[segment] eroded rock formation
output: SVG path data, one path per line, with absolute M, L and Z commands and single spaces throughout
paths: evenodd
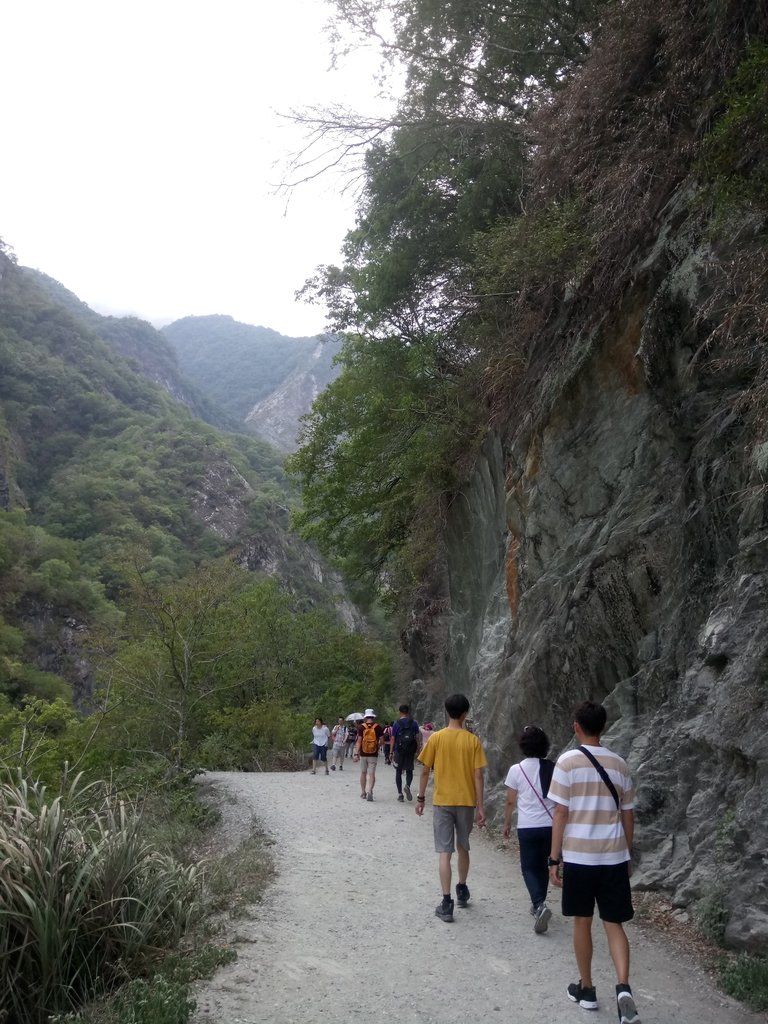
M 752 404 L 758 345 L 709 336 L 706 312 L 712 296 L 711 251 L 697 239 L 679 204 L 669 215 L 652 250 L 639 259 L 621 307 L 572 341 L 554 383 L 486 442 L 472 479 L 452 504 L 442 577 L 404 637 L 423 681 L 414 691 L 423 712 L 439 720 L 442 694 L 464 689 L 472 699 L 474 720 L 489 749 L 491 805 L 499 809 L 506 766 L 518 757 L 515 736 L 529 722 L 544 726 L 560 751 L 571 739 L 571 710 L 584 697 L 604 701 L 610 712 L 607 742 L 627 757 L 639 783 L 636 885 L 668 889 L 679 906 L 693 906 L 701 897 L 720 898 L 729 916 L 725 939 L 752 950 L 768 947 L 766 688 L 768 661 L 768 449 Z

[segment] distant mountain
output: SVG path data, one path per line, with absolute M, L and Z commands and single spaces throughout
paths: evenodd
M 245 430 L 258 436 L 284 451 L 293 451 L 301 417 L 308 412 L 314 399 L 338 374 L 332 361 L 340 346 L 335 339 L 324 340 L 320 337 L 288 337 L 268 328 L 240 323 L 229 316 L 214 315 L 201 317 L 186 317 L 161 329 L 174 347 L 182 373 L 204 394 Z
M 340 579 L 290 528 L 290 504 L 296 499 L 283 471 L 278 451 L 258 438 L 223 432 L 191 414 L 198 403 L 193 386 L 187 385 L 168 340 L 144 321 L 100 316 L 52 278 L 17 266 L 0 245 L 0 720 L 8 700 L 19 701 L 31 694 L 50 699 L 60 695 L 88 700 L 91 672 L 80 647 L 95 623 L 108 621 L 124 598 L 126 566 L 142 561 L 151 577 L 165 582 L 183 578 L 192 568 L 224 556 L 258 575 L 274 578 L 298 607 L 333 606 L 339 618 L 356 626 L 362 621 L 345 597 Z
M 133 370 L 146 379 L 162 387 L 171 397 L 187 406 L 194 415 L 214 425 L 227 429 L 237 429 L 237 425 L 182 373 L 174 347 L 163 334 L 146 321 L 133 317 L 104 316 L 96 312 L 58 281 L 38 270 L 20 266 L 18 270 L 20 277 L 34 285 L 50 298 L 57 308 L 63 308 L 76 317 L 78 322 L 86 326 L 130 363 Z

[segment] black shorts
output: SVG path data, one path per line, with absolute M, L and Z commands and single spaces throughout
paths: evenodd
M 565 862 L 563 866 L 562 912 L 564 916 L 593 917 L 596 903 L 598 908 L 600 919 L 612 923 L 621 923 L 631 920 L 634 915 L 630 888 L 629 861 L 614 865 L 584 865 Z

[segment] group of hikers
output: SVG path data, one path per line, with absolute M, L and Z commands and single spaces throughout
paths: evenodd
M 550 885 L 562 892 L 562 915 L 573 918 L 573 944 L 579 979 L 567 986 L 567 998 L 587 1010 L 599 1009 L 592 973 L 592 926 L 595 906 L 602 921 L 616 974 L 616 1002 L 620 1024 L 641 1024 L 629 982 L 630 948 L 623 925 L 634 916 L 630 884 L 634 818 L 634 785 L 625 761 L 599 741 L 608 719 L 603 705 L 585 700 L 574 712 L 572 726 L 578 745 L 568 749 L 554 762 L 547 758 L 550 745 L 546 733 L 537 726 L 525 726 L 518 740 L 523 758 L 509 769 L 505 781 L 508 793 L 504 813 L 504 836 L 508 839 L 515 811 L 522 876 L 530 897 L 534 932 L 544 934 L 553 914 L 546 901 Z M 416 760 L 421 766 L 415 799 L 415 814 L 423 816 L 430 775 L 434 774 L 433 829 L 442 897 L 434 913 L 444 922 L 454 922 L 454 907 L 465 908 L 469 902 L 470 834 L 476 822 L 479 829 L 485 826 L 484 773 L 488 761 L 480 739 L 465 726 L 471 704 L 463 693 L 446 698 L 447 727 L 424 734 L 405 703 L 399 707 L 400 718 L 392 724 L 390 758 L 395 768 L 398 801 L 413 800 L 412 787 Z M 373 709 L 367 709 L 353 739 L 353 760 L 360 763 L 361 799 L 373 801 L 377 757 L 384 744 L 384 727 L 377 723 Z M 345 723 L 342 718 L 332 733 L 318 718 L 315 723 L 313 772 L 326 755 L 319 756 L 318 738 L 333 744 L 335 768 L 336 744 L 334 733 Z M 457 880 L 454 899 L 452 887 L 452 854 L 457 851 Z
M 433 727 L 430 722 L 420 727 L 410 716 L 408 705 L 400 705 L 400 719 L 381 725 L 373 709 L 366 709 L 359 725 L 339 718 L 332 730 L 320 718 L 316 719 L 313 728 L 313 753 L 311 774 L 315 774 L 323 766 L 327 775 L 331 771 L 343 771 L 344 761 L 348 758 L 361 765 L 361 797 L 372 803 L 376 769 L 380 753 L 384 755 L 385 764 L 391 764 L 396 768 L 395 777 L 399 802 L 412 799 L 411 786 L 415 758 L 430 735 Z

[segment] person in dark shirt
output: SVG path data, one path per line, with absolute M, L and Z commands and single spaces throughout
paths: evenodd
M 410 715 L 409 705 L 401 704 L 399 708 L 400 718 L 394 724 L 392 728 L 392 752 L 391 757 L 396 769 L 395 780 L 399 802 L 403 802 L 405 798 L 412 800 L 411 784 L 413 779 L 414 767 L 414 761 L 421 748 L 421 732 L 418 724 Z M 402 781 L 403 773 L 405 774 L 405 787 Z

